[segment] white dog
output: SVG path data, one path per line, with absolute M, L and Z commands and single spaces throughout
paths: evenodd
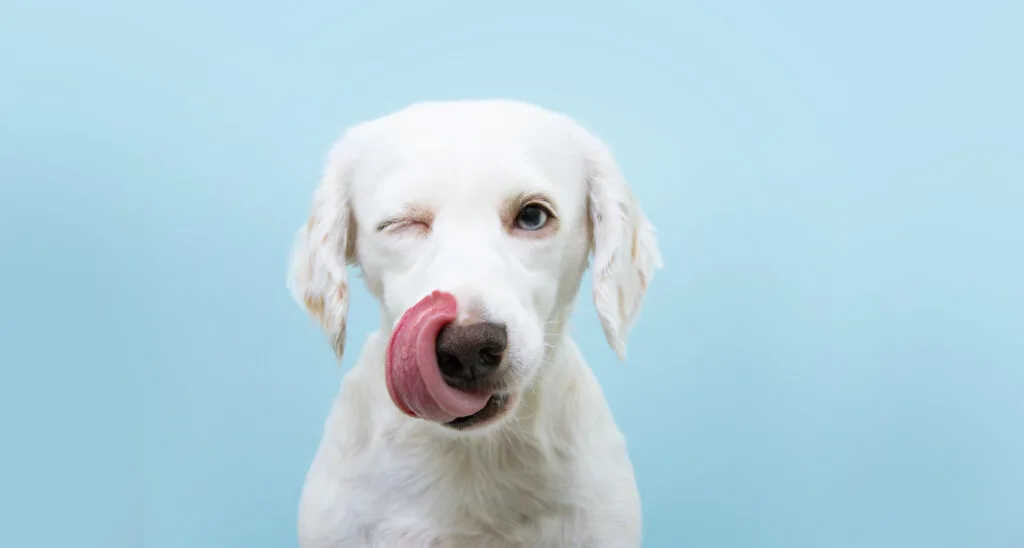
M 592 257 L 595 303 L 608 343 L 625 360 L 626 339 L 655 270 L 662 265 L 654 233 L 605 144 L 566 116 L 516 101 L 484 100 L 421 103 L 353 128 L 333 147 L 307 223 L 297 232 L 288 283 L 297 301 L 322 324 L 340 360 L 344 348 L 349 291 L 345 266 L 357 265 L 381 308 L 382 328 L 369 337 L 355 366 L 344 378 L 304 485 L 299 512 L 299 537 L 302 548 L 382 547 L 439 548 L 533 547 L 634 548 L 641 543 L 641 506 L 626 446 L 598 384 L 569 334 L 568 318 L 584 272 Z

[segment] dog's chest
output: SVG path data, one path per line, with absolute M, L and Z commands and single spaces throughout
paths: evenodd
M 369 541 L 388 545 L 393 541 L 407 542 L 411 545 L 437 547 L 569 546 L 565 539 L 579 539 L 579 488 L 569 463 L 549 463 L 540 467 L 527 447 L 518 450 L 470 451 L 450 450 L 440 454 L 400 454 L 390 452 L 384 457 L 389 466 L 369 476 L 364 489 L 376 489 L 377 496 L 372 504 L 387 512 L 376 512 L 362 525 Z

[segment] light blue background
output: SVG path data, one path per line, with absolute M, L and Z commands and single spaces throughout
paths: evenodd
M 2 458 L 0 476 L 0 545 L 12 547 L 256 548 L 294 546 L 296 499 L 336 385 L 378 317 L 365 292 L 353 300 L 348 359 L 337 369 L 320 334 L 291 301 L 284 287 L 285 260 L 293 230 L 303 221 L 325 152 L 344 127 L 422 99 L 505 96 L 537 102 L 574 115 L 610 142 L 660 234 L 665 260 L 631 343 L 629 364 L 619 365 L 605 346 L 585 287 L 575 329 L 631 445 L 645 508 L 645 546 L 721 548 L 1021 548 L 1024 544 L 1024 92 L 1021 2 L 813 1 L 594 2 L 325 1 L 265 2 L 7 0 L 0 4 L 0 330 Z

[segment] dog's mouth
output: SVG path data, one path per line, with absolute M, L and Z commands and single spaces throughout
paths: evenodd
M 459 430 L 465 430 L 471 428 L 483 426 L 491 423 L 503 416 L 514 399 L 512 395 L 505 393 L 495 393 L 488 400 L 485 406 L 480 410 L 475 413 L 464 417 L 460 417 L 442 424 L 448 427 Z
M 445 292 L 435 291 L 406 311 L 395 327 L 388 345 L 385 366 L 385 379 L 389 395 L 399 410 L 410 416 L 438 423 L 477 424 L 498 414 L 507 404 L 507 399 L 500 390 L 461 389 L 446 382 L 441 372 L 436 349 L 436 342 L 442 328 L 456 319 L 457 305 L 454 295 Z

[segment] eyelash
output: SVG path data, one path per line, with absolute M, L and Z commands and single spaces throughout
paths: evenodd
M 391 231 L 395 231 L 419 225 L 422 229 L 429 229 L 430 225 L 428 221 L 416 219 L 392 219 L 380 223 L 377 227 L 377 232 Z

